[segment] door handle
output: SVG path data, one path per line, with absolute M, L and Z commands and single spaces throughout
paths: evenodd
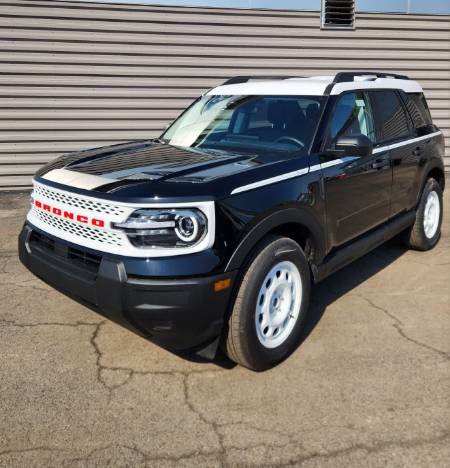
M 419 147 L 418 147 L 414 150 L 413 150 L 412 154 L 415 156 L 420 156 L 422 153 L 422 149 Z

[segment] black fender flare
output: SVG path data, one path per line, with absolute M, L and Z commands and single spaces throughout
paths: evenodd
M 325 255 L 326 249 L 326 242 L 324 229 L 311 210 L 306 207 L 289 207 L 280 209 L 258 217 L 258 219 L 249 229 L 244 235 L 230 258 L 226 266 L 225 271 L 232 271 L 240 268 L 256 244 L 264 238 L 269 233 L 282 225 L 294 223 L 306 229 L 310 232 L 313 239 L 315 254 L 315 259 L 322 260 Z
M 416 203 L 419 203 L 422 193 L 424 185 L 426 182 L 427 178 L 431 171 L 438 169 L 442 173 L 443 177 L 443 184 L 445 189 L 445 170 L 443 162 L 441 158 L 434 157 L 426 162 L 422 169 L 419 184 L 419 188 L 416 199 Z

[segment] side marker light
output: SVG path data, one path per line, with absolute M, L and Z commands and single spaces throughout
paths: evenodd
M 219 292 L 228 288 L 231 286 L 231 279 L 223 279 L 225 280 L 221 280 L 214 283 L 214 290 L 215 292 Z

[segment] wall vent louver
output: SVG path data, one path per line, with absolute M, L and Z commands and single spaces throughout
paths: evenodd
M 322 0 L 321 19 L 321 28 L 344 29 L 355 29 L 355 0 Z

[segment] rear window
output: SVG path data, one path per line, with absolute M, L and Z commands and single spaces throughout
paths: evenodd
M 402 95 L 409 113 L 413 122 L 414 127 L 419 135 L 423 135 L 434 131 L 431 115 L 426 101 L 423 93 L 408 93 L 410 94 L 403 93 Z
M 408 117 L 397 92 L 388 90 L 374 91 L 369 93 L 371 98 L 377 131 L 377 142 L 384 142 L 393 141 L 405 138 L 411 135 L 411 130 L 408 121 Z

